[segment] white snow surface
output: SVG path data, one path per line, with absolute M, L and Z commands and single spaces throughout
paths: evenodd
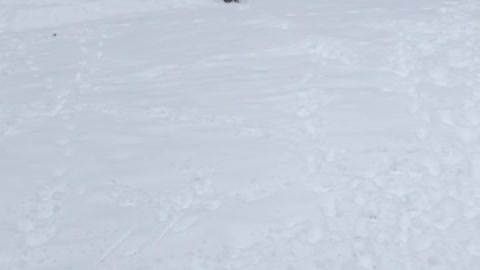
M 226 4 L 219 0 L 0 0 L 0 270 L 316 270 L 479 270 L 480 259 L 480 2 L 476 0 L 348 0 L 326 1 L 304 0 L 250 0 L 237 4 Z

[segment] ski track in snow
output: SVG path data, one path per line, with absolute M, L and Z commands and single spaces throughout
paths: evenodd
M 251 0 L 227 5 L 219 0 L 164 0 L 24 1 L 0 0 L 0 245 L 0 269 L 14 270 L 99 269 L 221 269 L 278 270 L 341 269 L 456 269 L 475 270 L 480 262 L 480 46 L 480 5 L 475 1 L 378 1 L 295 1 Z

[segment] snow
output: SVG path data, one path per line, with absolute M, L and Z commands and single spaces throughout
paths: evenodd
M 247 0 L 239 4 L 226 4 L 219 0 L 0 0 L 0 270 L 60 270 L 75 269 L 112 270 L 229 270 L 389 269 L 474 270 L 480 262 L 480 46 L 480 2 L 465 0 L 452 1 L 350 0 L 328 1 Z

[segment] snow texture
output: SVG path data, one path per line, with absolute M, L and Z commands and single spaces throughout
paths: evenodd
M 360 0 L 317 1 L 309 0 L 251 0 L 226 5 L 222 0 L 0 0 L 0 269 L 11 270 L 335 270 L 477 270 L 480 259 L 480 1 L 470 0 Z

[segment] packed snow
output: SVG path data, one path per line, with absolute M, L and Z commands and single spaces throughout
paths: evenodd
M 477 270 L 480 264 L 480 2 L 475 0 L 348 0 L 326 1 L 302 0 L 250 0 L 227 4 L 222 0 L 0 0 L 0 270 L 237 270 Z

